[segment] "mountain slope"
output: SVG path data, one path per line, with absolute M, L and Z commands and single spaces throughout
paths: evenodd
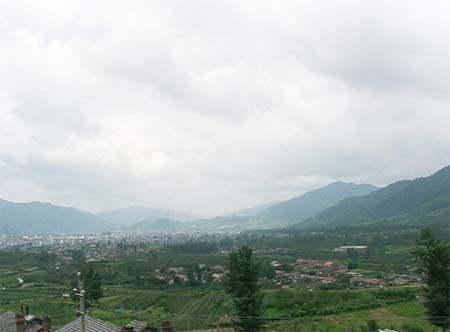
M 242 209 L 223 215 L 223 217 L 238 216 L 238 217 L 251 216 L 255 215 L 271 207 L 281 203 L 281 201 L 275 201 L 277 202 L 272 202 L 258 205 L 250 208 L 246 208 Z
M 325 210 L 315 217 L 295 226 L 302 228 L 307 227 L 330 227 L 349 226 L 367 224 L 424 224 L 432 222 L 448 222 L 449 210 L 450 178 L 450 165 L 430 176 L 411 180 L 400 181 L 387 186 L 362 197 L 349 198 L 330 208 Z
M 303 221 L 308 218 L 348 197 L 364 195 L 378 189 L 372 185 L 335 182 L 321 188 L 305 193 L 305 194 L 277 204 L 263 210 L 255 215 L 245 216 L 225 216 L 195 221 L 189 225 L 194 229 L 230 231 L 240 231 L 252 229 L 266 229 L 282 227 Z
M 136 231 L 149 231 L 166 232 L 170 232 L 179 231 L 185 229 L 186 224 L 180 221 L 164 218 L 154 219 L 142 221 L 135 224 L 130 227 L 131 230 Z
M 221 216 L 207 219 L 202 219 L 191 222 L 188 225 L 188 229 L 192 231 L 211 231 L 234 232 L 238 232 L 249 229 L 251 225 L 248 224 L 249 216 Z
M 288 224 L 297 223 L 315 215 L 323 210 L 336 204 L 345 198 L 365 195 L 377 189 L 377 187 L 367 184 L 358 184 L 339 182 L 334 182 L 316 190 L 305 193 L 305 194 L 280 203 L 263 211 L 255 216 L 258 220 L 268 225 L 273 224 L 278 227 L 281 224 Z
M 136 206 L 138 207 L 133 207 L 125 208 L 99 213 L 97 215 L 113 224 L 121 226 L 127 226 L 143 221 L 153 219 L 170 219 L 184 221 L 190 221 L 194 219 L 193 217 L 187 215 L 173 210 L 152 208 L 142 207 Z
M 16 203 L 4 200 L 0 200 L 0 234 L 26 234 L 49 233 L 85 232 L 101 230 L 107 228 L 107 223 L 102 219 L 94 214 L 69 207 L 56 206 L 49 203 L 36 202 L 24 203 Z

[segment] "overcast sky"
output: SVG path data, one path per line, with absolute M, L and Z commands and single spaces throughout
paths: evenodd
M 16 201 L 40 200 L 89 210 L 94 212 L 133 205 L 176 209 L 197 215 L 211 215 L 274 200 L 286 199 L 337 180 L 383 185 L 401 179 L 427 175 L 450 163 L 450 1 L 320 1 L 238 1 L 228 0 L 94 1 L 0 0 L 0 198 Z

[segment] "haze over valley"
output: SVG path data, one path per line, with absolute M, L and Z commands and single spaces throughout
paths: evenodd
M 96 214 L 73 208 L 68 208 L 40 202 L 20 203 L 9 202 L 4 200 L 0 200 L 0 235 L 60 233 L 86 233 L 96 231 L 143 231 L 166 232 L 238 232 L 253 229 L 273 229 L 286 227 L 297 228 L 332 228 L 372 224 L 381 226 L 385 225 L 447 223 L 449 212 L 448 198 L 450 194 L 450 165 L 431 175 L 411 180 L 401 180 L 381 188 L 366 184 L 358 184 L 339 182 L 333 182 L 323 187 L 285 201 L 270 203 L 206 219 L 198 218 L 173 210 L 143 207 L 132 207 L 103 212 Z
M 325 1 L 289 0 L 134 0 L 2 0 L 0 7 L 0 332 L 450 332 L 450 24 L 450 1 L 365 0 Z

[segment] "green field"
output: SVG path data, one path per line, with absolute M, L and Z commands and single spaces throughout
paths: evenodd
M 226 263 L 226 254 L 198 254 L 198 244 L 161 247 L 159 251 L 134 252 L 123 248 L 114 259 L 92 263 L 103 279 L 103 296 L 89 308 L 89 314 L 122 326 L 133 319 L 140 319 L 156 325 L 165 320 L 169 320 L 177 331 L 201 330 L 218 326 L 229 327 L 234 316 L 232 301 L 225 293 L 221 284 L 209 283 L 194 287 L 187 284 L 163 285 L 146 282 L 156 269 L 165 270 L 172 266 L 179 266 L 188 269 L 195 265 L 202 264 L 213 266 Z M 268 331 L 304 331 L 366 332 L 368 320 L 375 319 L 381 328 L 389 328 L 405 332 L 431 332 L 435 330 L 426 320 L 422 303 L 420 286 L 412 286 L 364 289 L 344 287 L 328 289 L 317 287 L 310 291 L 299 284 L 287 290 L 266 281 L 264 285 L 264 317 Z M 260 252 L 254 256 L 264 269 L 270 268 L 270 261 L 277 260 L 289 268 L 289 263 L 300 257 L 334 260 L 337 264 L 346 264 L 353 259 L 358 259 L 358 265 L 353 271 L 372 277 L 403 271 L 414 263 L 409 251 L 416 237 L 412 230 L 381 234 L 369 232 L 317 234 L 245 234 L 232 239 L 221 240 L 219 248 L 227 250 L 247 243 Z M 29 306 L 32 313 L 52 317 L 54 329 L 73 319 L 78 305 L 76 301 L 62 298 L 62 293 L 70 293 L 75 273 L 80 267 L 60 259 L 57 270 L 55 262 L 47 263 L 40 252 L 0 252 L 0 311 L 8 309 L 18 312 L 21 305 Z M 367 244 L 372 250 L 355 258 L 335 253 L 333 248 L 346 243 Z M 273 252 L 273 248 L 287 248 L 291 251 Z M 23 286 L 18 278 L 25 280 Z
M 406 287 L 402 288 L 332 291 L 294 289 L 284 290 L 265 290 L 265 314 L 268 330 L 287 331 L 365 331 L 367 320 L 376 319 L 381 327 L 388 327 L 407 332 L 428 332 L 434 330 L 426 321 L 420 299 L 416 299 L 420 293 L 419 288 Z M 113 286 L 105 289 L 105 295 L 90 311 L 92 315 L 119 325 L 124 325 L 132 319 L 139 319 L 155 324 L 164 320 L 170 320 L 177 330 L 203 329 L 214 327 L 218 324 L 225 326 L 229 325 L 233 312 L 231 300 L 220 289 L 198 288 L 176 288 L 160 290 L 139 289 Z M 0 309 L 18 310 L 20 304 L 28 305 L 33 313 L 51 316 L 55 328 L 72 319 L 77 303 L 71 300 L 61 300 L 56 293 L 62 289 L 42 288 L 32 290 L 20 289 L 1 293 Z

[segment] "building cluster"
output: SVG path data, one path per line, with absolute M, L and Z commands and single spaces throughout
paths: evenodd
M 301 286 L 306 288 L 310 288 L 330 284 L 351 286 L 357 288 L 367 288 L 396 286 L 401 286 L 421 281 L 419 277 L 415 274 L 413 270 L 408 270 L 409 274 L 393 274 L 380 278 L 365 276 L 363 274 L 349 270 L 347 266 L 331 261 L 323 261 L 312 259 L 299 258 L 294 263 L 282 263 L 278 261 L 272 261 L 271 264 L 275 271 L 275 277 L 271 280 L 274 284 L 283 288 L 288 288 Z
M 340 246 L 334 249 L 335 252 L 348 252 L 352 250 L 357 251 L 365 251 L 368 249 L 367 246 L 361 245 L 349 245 L 347 246 Z
M 131 244 L 144 243 L 180 243 L 194 239 L 201 238 L 206 235 L 202 233 L 177 234 L 157 232 L 125 232 L 117 231 L 115 232 L 87 233 L 85 234 L 45 234 L 23 235 L 12 235 L 10 236 L 0 235 L 0 250 L 5 249 L 12 249 L 22 251 L 44 247 L 51 248 L 76 246 L 97 245 L 111 245 L 115 246 L 120 243 Z
M 205 284 L 209 282 L 221 282 L 224 277 L 225 267 L 222 265 L 218 265 L 210 267 L 205 264 L 200 264 L 194 269 L 189 270 L 182 267 L 170 267 L 164 271 L 160 269 L 155 269 L 155 278 L 160 282 L 168 285 L 172 285 L 180 283 L 184 283 L 195 282 L 201 284 Z
M 53 234 L 43 235 L 38 234 L 34 235 L 20 235 L 0 238 L 0 249 L 8 249 L 12 248 L 25 251 L 30 248 L 53 247 L 83 245 L 95 244 L 100 242 L 105 243 L 116 243 L 128 238 L 129 234 L 116 232 L 118 233 L 83 234 L 65 234 L 57 235 Z

